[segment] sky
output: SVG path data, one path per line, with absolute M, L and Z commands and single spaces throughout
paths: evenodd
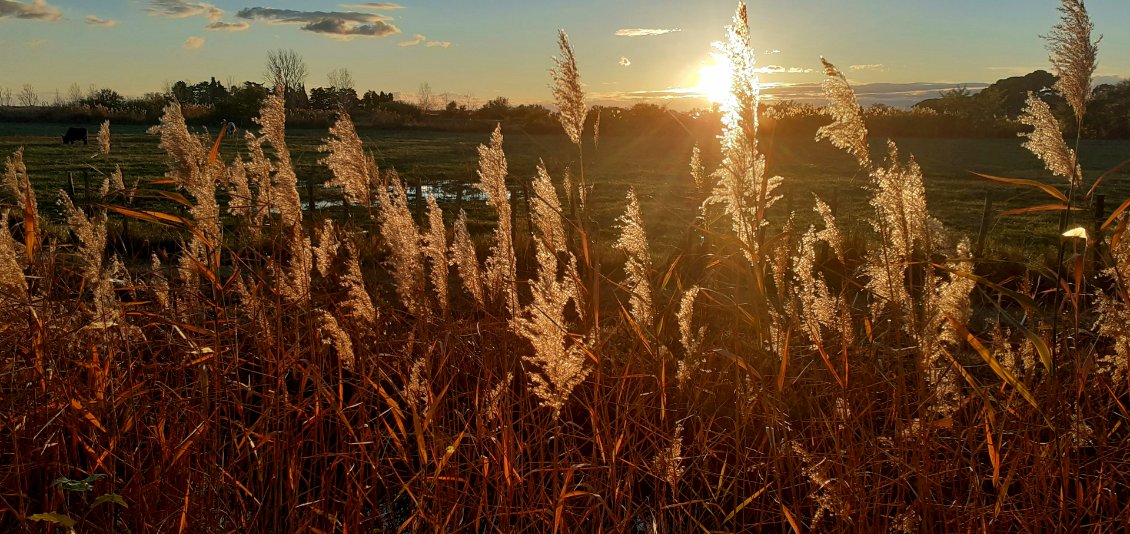
M 268 0 L 202 2 L 181 0 L 0 0 L 0 87 L 16 91 L 30 83 L 47 102 L 73 85 L 111 88 L 128 97 L 162 90 L 177 81 L 263 82 L 267 51 L 293 48 L 308 66 L 307 88 L 329 85 L 326 74 L 335 69 L 348 68 L 359 94 L 369 89 L 396 93 L 411 101 L 425 82 L 433 93 L 475 106 L 502 95 L 514 103 L 552 103 L 549 74 L 560 28 L 568 32 L 590 104 L 623 105 L 646 102 L 682 109 L 707 106 L 699 79 L 710 74 L 712 43 L 722 39 L 737 6 L 732 0 L 445 0 L 345 3 L 322 1 Z M 819 93 L 821 55 L 844 70 L 865 104 L 877 101 L 903 107 L 961 84 L 974 90 L 998 79 L 1050 68 L 1042 38 L 1058 20 L 1057 0 L 748 0 L 750 26 L 768 98 L 812 99 Z M 1096 82 L 1109 82 L 1130 77 L 1130 0 L 1090 0 L 1086 4 L 1101 40 Z

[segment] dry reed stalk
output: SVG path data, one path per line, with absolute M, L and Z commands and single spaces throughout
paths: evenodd
M 355 127 L 348 113 L 341 113 L 330 130 L 330 137 L 323 139 L 324 144 L 317 148 L 322 152 L 329 152 L 328 156 L 318 161 L 328 166 L 335 176 L 324 183 L 324 187 L 341 186 L 345 200 L 351 203 L 369 203 L 371 196 L 369 185 L 374 180 L 369 173 L 371 167 L 363 149 L 362 143 L 356 132 Z
M 377 198 L 381 206 L 381 212 L 379 217 L 381 234 L 388 246 L 390 253 L 388 264 L 393 276 L 397 295 L 408 311 L 419 318 L 428 314 L 429 310 L 425 295 L 425 276 L 420 233 L 412 217 L 403 183 L 395 170 L 384 172 L 392 191 L 378 193 Z
M 432 286 L 441 312 L 446 316 L 449 310 L 448 279 L 449 274 L 447 252 L 448 247 L 446 230 L 443 223 L 443 214 L 433 195 L 428 194 L 426 198 L 428 211 L 428 231 L 422 235 L 422 251 L 429 263 Z
M 99 143 L 100 153 L 104 156 L 109 154 L 111 145 L 110 141 L 110 121 L 106 120 L 101 124 L 97 138 Z
M 485 306 L 485 298 L 483 284 L 483 279 L 478 258 L 466 224 L 466 213 L 461 210 L 453 226 L 453 237 L 450 252 L 450 265 L 455 266 L 464 288 L 472 297 L 479 307 Z
M 7 223 L 9 211 L 5 210 L 0 213 L 0 289 L 3 293 L 24 302 L 28 297 L 28 288 L 20 258 L 20 248 L 10 234 Z
M 571 142 L 579 147 L 587 113 L 587 108 L 584 102 L 584 93 L 575 59 L 574 53 L 564 30 L 560 30 L 558 43 L 561 54 L 560 58 L 554 57 L 554 68 L 550 70 L 553 81 L 552 88 L 554 99 L 559 111 L 559 120 Z
M 643 332 L 650 332 L 654 327 L 654 312 L 650 282 L 652 264 L 638 199 L 633 188 L 629 188 L 627 195 L 627 205 L 625 213 L 618 219 L 621 233 L 619 239 L 612 245 L 626 254 L 625 277 L 624 283 L 630 292 L 629 302 L 630 314 Z
M 486 292 L 494 302 L 503 304 L 511 315 L 517 311 L 517 297 L 515 288 L 516 276 L 516 260 L 513 246 L 511 220 L 511 206 L 505 180 L 507 175 L 507 161 L 502 147 L 503 139 L 500 124 L 492 133 L 489 145 L 478 146 L 479 160 L 478 175 L 481 180 L 473 185 L 486 194 L 488 203 L 498 213 L 498 225 L 494 233 L 493 243 L 483 271 Z
M 1057 76 L 1056 88 L 1072 108 L 1077 124 L 1081 125 L 1085 114 L 1087 101 L 1091 95 L 1092 76 L 1096 69 L 1098 40 L 1091 42 L 1093 26 L 1085 7 L 1083 0 L 1062 0 L 1059 8 L 1061 19 L 1044 38 L 1051 53 L 1049 58 Z
M 745 5 L 740 2 L 732 23 L 728 28 L 726 41 L 715 45 L 724 59 L 731 78 L 731 97 L 721 105 L 723 129 L 720 139 L 722 162 L 713 175 L 715 183 L 712 193 L 703 203 L 703 210 L 713 205 L 721 205 L 725 215 L 731 219 L 732 230 L 739 243 L 747 260 L 758 270 L 761 262 L 760 237 L 766 222 L 766 212 L 780 197 L 772 194 L 782 181 L 782 177 L 769 177 L 766 171 L 766 161 L 758 146 L 758 108 L 760 100 L 760 89 Z

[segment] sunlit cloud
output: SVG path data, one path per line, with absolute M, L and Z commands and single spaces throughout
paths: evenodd
M 761 53 L 764 55 L 767 55 L 780 54 L 782 50 L 776 49 L 773 49 L 769 50 L 765 50 Z
M 118 20 L 107 19 L 103 19 L 97 16 L 93 15 L 89 15 L 84 18 L 86 24 L 103 27 L 107 27 L 107 28 L 116 26 L 119 22 Z
M 381 14 L 346 11 L 342 12 L 305 11 L 261 7 L 253 7 L 240 10 L 236 16 L 243 19 L 258 20 L 274 24 L 299 24 L 301 30 L 322 34 L 342 40 L 349 40 L 356 36 L 373 37 L 383 37 L 401 32 L 397 27 L 389 23 L 393 18 Z
M 882 70 L 885 66 L 882 64 L 858 64 L 854 65 L 850 65 L 849 68 L 850 71 L 875 71 Z
M 11 18 L 34 20 L 55 21 L 62 20 L 62 16 L 58 8 L 50 5 L 44 0 L 35 0 L 31 3 L 12 0 L 0 0 L 0 19 L 12 17 Z
M 423 44 L 427 47 L 437 47 L 448 48 L 452 43 L 445 41 L 436 41 L 428 40 L 426 36 L 421 34 L 416 34 L 413 38 L 407 41 L 398 42 L 398 46 L 405 47 L 417 46 L 418 45 Z
M 197 49 L 202 47 L 205 43 L 205 39 L 199 37 L 193 36 L 189 36 L 183 44 L 183 48 L 188 49 Z
M 415 46 L 425 42 L 427 40 L 426 36 L 420 34 L 416 34 L 411 40 L 398 42 L 398 46 L 402 47 Z
M 630 60 L 626 57 L 621 57 L 619 60 L 619 65 L 624 67 L 628 67 L 632 64 Z
M 778 65 L 769 65 L 767 66 L 755 68 L 755 72 L 766 74 L 795 74 L 810 73 L 815 72 L 810 68 L 790 67 L 786 67 Z
M 615 32 L 614 35 L 619 36 L 631 37 L 652 36 L 661 35 L 669 33 L 682 31 L 678 28 L 668 29 L 655 29 L 633 28 L 629 28 L 627 29 L 620 29 Z
M 245 22 L 233 22 L 213 21 L 205 27 L 206 30 L 219 31 L 242 31 L 247 30 L 250 26 L 250 24 Z
M 150 5 L 147 9 L 149 15 L 170 18 L 186 18 L 201 15 L 208 16 L 210 20 L 217 19 L 222 16 L 223 10 L 209 3 L 203 2 L 195 2 L 187 0 L 150 0 Z
M 399 4 L 388 2 L 365 2 L 367 3 L 355 4 L 342 4 L 340 7 L 344 9 L 363 10 L 388 10 L 401 9 L 404 7 Z

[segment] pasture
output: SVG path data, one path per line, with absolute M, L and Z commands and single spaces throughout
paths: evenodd
M 1001 217 L 1002 212 L 1046 203 L 1046 198 L 1030 190 L 993 183 L 972 175 L 970 171 L 999 176 L 1032 179 L 1066 189 L 1062 180 L 1051 177 L 1037 158 L 1021 147 L 1021 139 L 930 139 L 897 138 L 903 156 L 913 155 L 923 169 L 931 214 L 959 234 L 977 237 L 987 191 L 993 195 L 993 210 L 985 250 L 1038 262 L 1054 248 L 1058 217 L 1046 212 Z M 601 236 L 611 239 L 629 186 L 638 191 L 655 252 L 661 256 L 680 247 L 697 213 L 699 193 L 695 192 L 688 165 L 692 147 L 697 143 L 704 149 L 704 164 L 711 169 L 717 164 L 717 140 L 642 134 L 630 136 L 605 136 L 595 148 L 588 140 L 583 164 L 587 182 L 592 185 L 591 208 Z M 141 187 L 164 178 L 168 157 L 144 125 L 111 125 L 113 151 L 106 157 L 97 155 L 97 124 L 88 124 L 92 145 L 63 145 L 60 138 L 69 125 L 0 123 L 0 155 L 8 156 L 20 146 L 39 197 L 53 200 L 57 191 L 66 188 L 68 172 L 76 178 L 77 196 L 83 198 L 84 172 L 93 188 L 118 164 L 128 186 L 138 179 Z M 485 134 L 460 132 L 359 130 L 360 137 L 382 169 L 396 169 L 413 194 L 417 185 L 434 194 L 451 221 L 455 204 L 469 212 L 469 228 L 477 235 L 493 227 L 493 216 L 470 184 L 476 182 L 477 146 L 488 141 Z M 771 174 L 783 176 L 782 199 L 771 210 L 778 225 L 793 211 L 804 226 L 815 220 L 811 210 L 814 193 L 832 205 L 847 231 L 870 233 L 867 178 L 849 157 L 827 144 L 805 137 L 769 137 L 761 139 Z M 509 165 L 508 183 L 519 200 L 541 160 L 558 183 L 567 168 L 575 177 L 580 166 L 575 149 L 564 136 L 505 131 L 505 148 Z M 320 187 L 331 173 L 319 160 L 326 155 L 317 149 L 328 134 L 326 130 L 288 129 L 287 138 L 305 207 L 312 191 L 322 217 L 342 217 L 340 192 Z M 1079 146 L 1086 186 L 1130 156 L 1130 140 L 1083 140 Z M 1130 196 L 1130 168 L 1109 175 L 1096 193 L 1104 195 L 1107 213 Z M 219 156 L 229 163 L 237 156 L 247 158 L 243 130 L 224 139 Z M 1076 223 L 1087 226 L 1093 217 L 1091 208 L 1083 207 L 1074 215 Z M 882 158 L 884 139 L 871 139 L 873 154 Z M 194 127 L 193 131 L 212 140 L 205 128 Z M 147 206 L 159 210 L 173 207 L 159 204 Z

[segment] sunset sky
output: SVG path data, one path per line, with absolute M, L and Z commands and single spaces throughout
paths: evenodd
M 200 2 L 181 0 L 0 0 L 0 86 L 16 90 L 29 83 L 48 101 L 74 84 L 112 88 L 129 97 L 159 90 L 177 80 L 262 81 L 267 50 L 290 47 L 304 57 L 309 70 L 307 88 L 328 85 L 325 74 L 342 66 L 351 72 L 359 93 L 370 89 L 413 94 L 426 81 L 434 92 L 479 104 L 500 95 L 516 103 L 549 103 L 549 59 L 556 54 L 557 29 L 568 31 L 591 102 L 622 105 L 643 101 L 683 108 L 705 105 L 698 90 L 700 71 L 711 62 L 711 43 L 721 39 L 737 2 L 731 1 L 462 0 L 336 3 L 320 1 L 269 0 Z M 779 97 L 803 97 L 818 89 L 820 55 L 839 65 L 861 93 L 861 101 L 907 105 L 960 82 L 976 88 L 987 82 L 1049 66 L 1041 38 L 1058 19 L 1056 0 L 793 0 L 787 1 L 749 0 L 751 33 L 762 52 L 757 61 L 768 71 L 761 81 L 781 85 L 769 91 Z M 1097 81 L 1107 82 L 1130 76 L 1130 0 L 1092 0 L 1086 3 L 1101 40 Z

